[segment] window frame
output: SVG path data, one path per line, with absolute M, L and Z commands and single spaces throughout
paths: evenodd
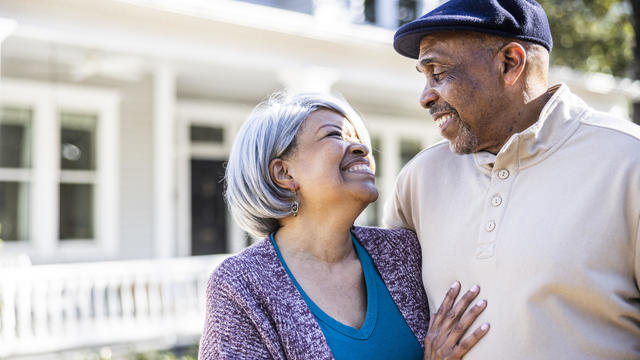
M 63 166 L 60 151 L 62 151 L 62 140 L 61 138 L 58 145 L 59 155 L 59 177 L 58 186 L 59 196 L 58 209 L 61 208 L 60 198 L 62 185 L 90 185 L 92 188 L 91 194 L 92 214 L 93 215 L 91 220 L 94 234 L 94 238 L 64 238 L 60 237 L 61 229 L 58 227 L 59 244 L 66 247 L 73 243 L 85 244 L 93 242 L 97 233 L 96 222 L 98 219 L 96 215 L 97 185 L 97 179 L 98 169 L 97 156 L 99 148 L 99 131 L 100 115 L 93 111 L 69 111 L 67 107 L 63 109 L 58 109 L 57 118 L 59 122 L 58 127 L 61 136 L 64 126 L 62 119 L 64 113 L 85 114 L 96 117 L 95 132 L 95 139 L 94 150 L 93 169 L 64 169 Z M 58 214 L 58 225 L 62 221 L 60 212 Z
M 95 87 L 51 83 L 3 78 L 0 84 L 0 105 L 5 106 L 24 106 L 33 110 L 31 149 L 32 158 L 30 179 L 29 240 L 19 242 L 4 242 L 1 253 L 10 254 L 26 253 L 34 263 L 96 260 L 113 258 L 117 253 L 119 245 L 118 209 L 119 187 L 119 123 L 120 97 L 116 91 Z M 61 125 L 60 116 L 61 112 L 74 112 L 97 114 L 96 161 L 94 188 L 94 229 L 95 239 L 59 241 L 59 188 L 61 183 L 65 183 L 60 158 L 60 139 Z
M 191 256 L 191 178 L 190 163 L 191 159 L 228 160 L 231 147 L 238 130 L 244 121 L 251 112 L 252 108 L 243 104 L 207 101 L 179 100 L 176 105 L 177 133 L 177 187 L 178 199 L 177 210 L 178 256 Z M 190 129 L 191 125 L 221 127 L 224 132 L 222 143 L 212 143 L 192 142 L 190 138 Z M 227 208 L 227 247 L 230 253 L 236 253 L 242 250 L 246 245 L 245 233 L 233 220 Z
M 31 194 L 32 190 L 32 171 L 33 155 L 31 152 L 32 149 L 28 149 L 29 155 L 28 166 L 20 167 L 4 167 L 0 166 L 0 182 L 8 182 L 25 183 L 28 187 L 28 193 L 27 200 L 28 206 L 26 210 L 27 214 L 27 233 L 29 237 L 31 234 L 31 217 L 30 213 L 32 205 L 32 198 Z M 29 120 L 30 133 L 31 132 L 29 141 L 27 145 L 33 148 L 33 122 L 34 114 L 29 105 L 13 103 L 8 107 L 27 108 L 31 111 L 31 117 Z M 4 244 L 19 244 L 24 241 L 11 241 L 5 240 Z M 0 108 L 5 105 L 0 104 Z

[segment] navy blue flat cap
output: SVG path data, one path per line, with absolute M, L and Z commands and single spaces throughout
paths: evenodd
M 542 45 L 550 52 L 553 44 L 547 17 L 542 7 L 535 0 L 450 0 L 418 19 L 406 24 L 399 28 L 394 37 L 394 48 L 400 54 L 417 60 L 419 53 L 419 45 L 422 37 L 430 33 L 448 31 L 469 31 L 486 33 L 533 42 Z

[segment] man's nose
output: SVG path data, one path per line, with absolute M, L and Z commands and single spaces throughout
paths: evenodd
M 436 102 L 438 100 L 439 96 L 438 92 L 432 87 L 428 84 L 427 84 L 423 90 L 419 100 L 420 104 L 423 108 L 428 109 L 432 107 Z

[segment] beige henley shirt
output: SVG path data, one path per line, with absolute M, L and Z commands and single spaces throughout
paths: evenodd
M 391 227 L 406 227 L 416 231 L 422 244 L 423 264 L 423 279 L 432 313 L 437 309 L 451 283 L 458 279 L 466 289 L 477 283 L 482 289 L 479 298 L 488 299 L 488 307 L 476 323 L 489 322 L 492 329 L 464 359 L 486 359 L 640 359 L 640 295 L 638 278 L 640 271 L 640 127 L 591 109 L 564 85 L 549 89 L 555 92 L 542 111 L 539 120 L 525 131 L 513 135 L 496 156 L 486 152 L 460 156 L 451 152 L 447 142 L 441 142 L 423 151 L 407 164 L 398 177 L 395 192 L 386 209 L 385 223 Z

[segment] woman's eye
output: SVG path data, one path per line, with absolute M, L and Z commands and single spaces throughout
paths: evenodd
M 336 131 L 332 132 L 331 131 L 328 135 L 327 133 L 327 137 L 337 137 L 342 138 L 342 134 L 340 132 Z

